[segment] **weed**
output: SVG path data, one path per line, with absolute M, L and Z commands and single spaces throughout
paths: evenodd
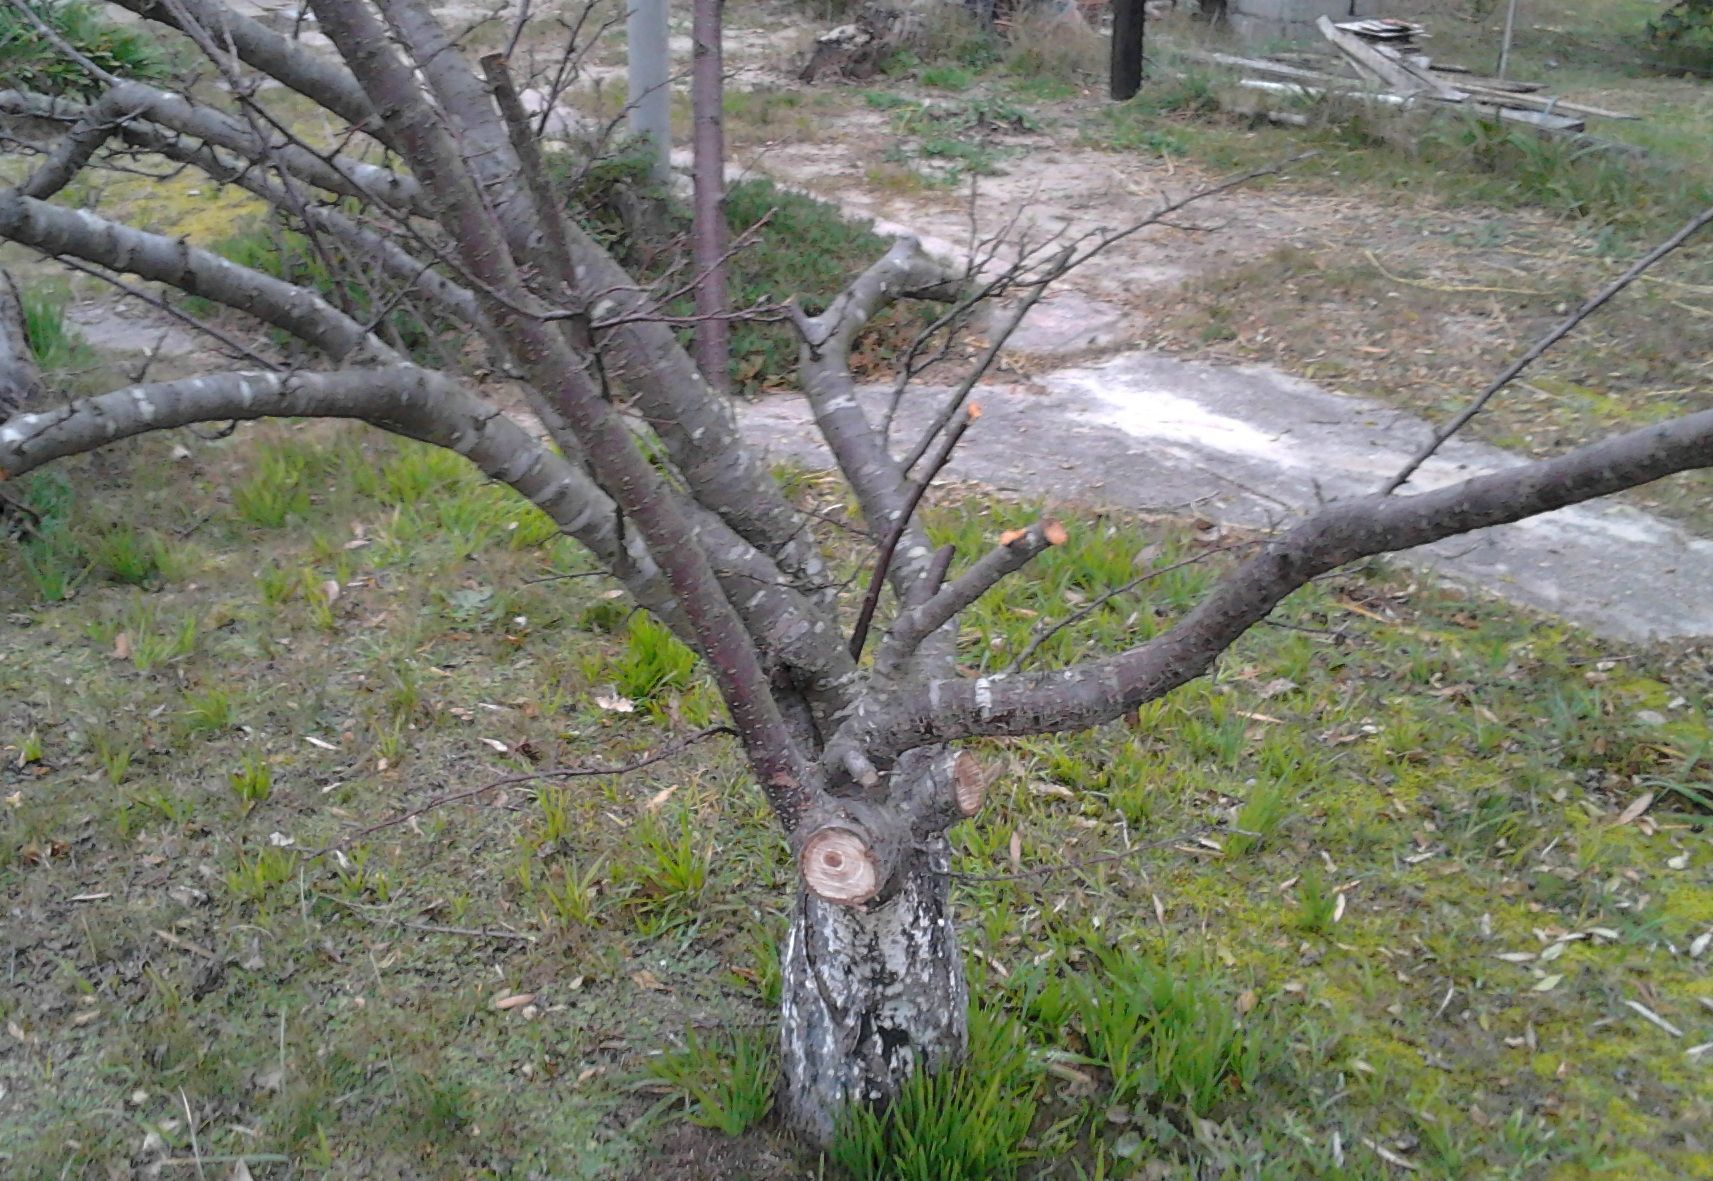
M 160 573 L 165 553 L 164 542 L 153 531 L 141 529 L 120 521 L 98 535 L 89 552 L 97 568 L 103 571 L 108 580 L 121 584 L 140 586 L 155 580 Z
M 648 813 L 638 822 L 631 834 L 629 856 L 615 868 L 615 877 L 628 888 L 630 904 L 634 909 L 639 927 L 645 934 L 657 934 L 698 917 L 699 903 L 708 884 L 710 853 L 704 844 L 699 844 L 689 810 L 680 810 L 674 823 L 663 820 L 658 813 Z
M 66 297 L 39 286 L 25 287 L 20 294 L 26 339 L 39 368 L 51 381 L 77 371 L 93 367 L 96 361 L 95 353 L 81 335 L 67 324 L 65 316 Z M 6 20 L 7 13 L 0 13 L 0 25 Z M 4 51 L 0 49 L 0 63 L 4 58 Z
M 1225 844 L 1225 850 L 1229 856 L 1241 856 L 1264 845 L 1275 832 L 1287 812 L 1290 801 L 1285 784 L 1275 780 L 1268 780 L 1254 785 L 1235 818 L 1232 831 Z
M 595 926 L 601 910 L 601 891 L 606 879 L 606 863 L 600 859 L 596 859 L 581 869 L 576 861 L 559 861 L 552 865 L 537 892 L 545 906 L 542 917 L 555 919 L 564 926 L 587 928 Z
M 259 449 L 252 476 L 232 490 L 233 506 L 240 518 L 252 524 L 269 528 L 281 527 L 291 520 L 305 518 L 310 510 L 310 496 L 305 483 L 308 476 L 306 460 L 300 449 L 274 444 L 263 444 Z
M 695 673 L 697 661 L 693 652 L 673 635 L 671 630 L 648 615 L 639 613 L 631 618 L 627 631 L 625 649 L 614 667 L 615 685 L 622 695 L 638 702 L 650 701 L 669 690 L 687 686 Z
M 189 733 L 211 735 L 230 730 L 234 723 L 233 701 L 230 692 L 223 687 L 215 686 L 191 695 L 187 700 L 183 715 L 185 728 Z
M 774 1084 L 779 1072 L 774 1037 L 760 1030 L 725 1036 L 712 1043 L 700 1040 L 692 1029 L 686 1031 L 684 1048 L 660 1055 L 648 1062 L 648 1075 L 670 1087 L 683 1101 L 685 1118 L 695 1124 L 720 1131 L 729 1137 L 741 1135 L 765 1116 L 772 1106 Z
M 90 740 L 92 749 L 108 782 L 115 787 L 123 783 L 140 752 L 133 737 L 103 727 L 91 734 Z
M 920 72 L 918 79 L 924 86 L 936 89 L 959 92 L 967 90 L 974 84 L 975 76 L 969 69 L 955 65 L 937 65 L 926 67 Z
M 225 883 L 229 892 L 241 900 L 254 903 L 263 901 L 282 885 L 290 881 L 296 873 L 297 858 L 290 849 L 266 844 L 254 853 L 242 848 L 238 852 L 234 868 L 225 874 Z
M 247 752 L 242 766 L 227 775 L 228 786 L 239 803 L 242 813 L 247 814 L 258 805 L 267 801 L 271 795 L 273 782 L 271 765 L 258 752 Z
M 1091 1057 L 1111 1072 L 1115 1101 L 1178 1104 L 1194 1116 L 1207 1117 L 1219 1101 L 1254 1084 L 1260 1069 L 1259 1043 L 1244 1031 L 1231 1000 L 1215 987 L 1207 965 L 1194 957 L 1158 962 L 1145 954 L 1116 949 L 1102 953 L 1099 973 L 1081 982 L 1075 1004 Z
M 370 897 L 381 903 L 389 901 L 392 895 L 390 877 L 380 868 L 370 866 L 374 851 L 368 845 L 359 843 L 338 856 L 337 876 L 341 892 L 348 898 L 353 900 Z
M 934 1072 L 923 1069 L 906 1082 L 899 1097 L 887 1108 L 854 1107 L 840 1124 L 829 1157 L 858 1181 L 985 1181 L 1015 1177 L 1024 1158 L 1020 1147 L 1034 1120 L 1038 1101 L 1038 1077 L 1020 1025 L 1006 1015 L 972 1006 L 969 1055 L 963 1063 Z
M 1290 919 L 1293 928 L 1305 934 L 1325 936 L 1330 934 L 1338 905 L 1337 895 L 1329 887 L 1319 867 L 1312 864 L 1302 872 L 1296 889 L 1297 907 Z

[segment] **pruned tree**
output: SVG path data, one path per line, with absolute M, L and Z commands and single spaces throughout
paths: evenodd
M 667 292 L 636 281 L 562 207 L 502 56 L 473 61 L 423 0 L 311 0 L 311 10 L 339 56 L 314 51 L 212 0 L 113 0 L 140 16 L 183 33 L 208 62 L 209 83 L 170 92 L 83 61 L 93 85 L 87 98 L 0 91 L 0 114 L 32 128 L 43 150 L 26 180 L 0 193 L 0 236 L 139 290 L 191 293 L 293 338 L 290 360 L 221 337 L 240 357 L 228 371 L 125 388 L 13 416 L 0 427 L 0 471 L 11 477 L 124 438 L 194 423 L 290 416 L 352 419 L 453 450 L 537 506 L 703 658 L 730 712 L 730 723 L 801 874 L 783 957 L 783 1100 L 790 1125 L 824 1143 L 846 1104 L 887 1099 L 914 1072 L 954 1061 L 966 1046 L 966 987 L 949 897 L 947 828 L 980 811 L 988 783 L 969 740 L 1082 729 L 1115 719 L 1209 671 L 1225 649 L 1307 581 L 1353 561 L 1582 502 L 1713 462 L 1713 411 L 1657 423 L 1554 457 L 1410 495 L 1391 488 L 1330 506 L 1263 541 L 1195 608 L 1146 643 L 1064 667 L 967 677 L 955 665 L 958 614 L 1066 535 L 1051 519 L 999 537 L 980 555 L 935 550 L 915 513 L 928 484 L 974 421 L 973 384 L 1047 283 L 1112 241 L 1183 206 L 1179 200 L 1115 234 L 1033 243 L 1002 266 L 954 269 L 902 239 L 815 316 L 797 312 L 803 390 L 877 548 L 866 577 L 844 593 L 808 526 L 675 338 Z M 165 161 L 252 192 L 367 294 L 355 302 L 240 266 L 198 247 L 55 200 L 85 168 Z M 1014 307 L 920 438 L 896 440 L 859 397 L 849 364 L 854 342 L 876 315 L 898 300 L 936 300 L 947 309 L 906 358 L 897 391 L 928 361 L 947 356 L 945 332 L 994 295 L 1011 295 Z M 433 341 L 412 352 L 390 315 L 406 305 L 482 354 L 427 362 Z M 333 131 L 311 136 L 271 115 L 259 82 L 286 86 L 328 113 Z M 542 441 L 507 414 L 479 373 L 510 374 L 549 437 Z M 1621 282 L 1561 325 L 1560 336 Z

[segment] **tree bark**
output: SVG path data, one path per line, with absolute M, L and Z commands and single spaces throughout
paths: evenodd
M 851 1104 L 891 1101 L 914 1072 L 956 1064 L 967 1047 L 967 987 L 949 900 L 949 848 L 943 835 L 925 841 L 896 877 L 888 894 L 864 907 L 840 907 L 801 890 L 781 957 L 782 983 L 781 1059 L 783 1068 L 781 1109 L 788 1126 L 816 1145 L 829 1145 L 842 1112 Z
M 722 24 L 724 0 L 694 0 L 692 95 L 693 119 L 693 201 L 692 254 L 697 276 L 695 308 L 698 319 L 695 331 L 695 358 L 705 380 L 718 395 L 730 392 L 730 333 L 726 258 L 729 236 L 724 207 L 723 77 Z
M 1110 94 L 1115 101 L 1125 101 L 1133 97 L 1139 90 L 1143 75 L 1146 12 L 1144 0 L 1113 0 L 1114 20 L 1111 45 L 1110 74 Z
M 0 268 L 0 423 L 27 408 L 40 390 L 40 374 L 29 345 L 20 292 L 10 274 Z

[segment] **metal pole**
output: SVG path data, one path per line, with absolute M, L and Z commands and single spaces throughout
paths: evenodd
M 1506 78 L 1509 58 L 1512 43 L 1518 0 L 1509 0 L 1506 17 L 1500 54 L 1497 70 L 1497 77 L 1501 79 Z
M 668 28 L 668 0 L 627 0 L 628 84 L 628 127 L 633 137 L 650 139 L 654 179 L 663 183 L 669 179 L 669 156 L 671 145 Z

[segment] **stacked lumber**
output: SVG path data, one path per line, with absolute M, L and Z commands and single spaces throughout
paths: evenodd
M 1403 106 L 1429 103 L 1461 107 L 1549 132 L 1578 133 L 1585 130 L 1587 117 L 1630 120 L 1640 116 L 1560 99 L 1540 92 L 1541 86 L 1481 76 L 1461 67 L 1435 64 L 1417 40 L 1427 35 L 1424 26 L 1407 21 L 1378 19 L 1336 23 L 1323 15 L 1317 27 L 1340 58 L 1325 69 L 1312 69 L 1273 58 L 1246 58 L 1221 53 L 1191 52 L 1184 55 L 1192 59 L 1241 69 L 1263 77 L 1242 79 L 1243 86 L 1275 93 L 1315 97 L 1332 94 Z

